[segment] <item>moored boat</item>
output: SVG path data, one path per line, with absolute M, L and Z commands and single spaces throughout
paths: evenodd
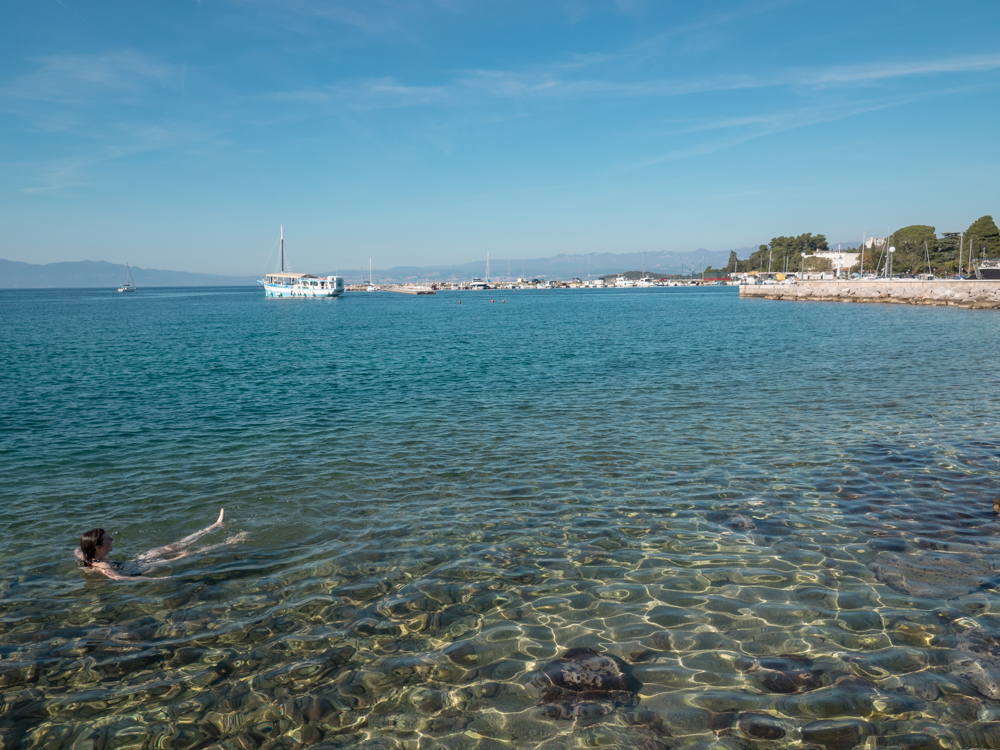
M 1000 259 L 994 259 L 990 260 L 984 260 L 978 267 L 978 277 L 985 280 L 1000 280 Z
M 343 277 L 335 275 L 320 277 L 306 273 L 296 273 L 286 272 L 284 268 L 283 227 L 280 236 L 281 258 L 281 271 L 267 274 L 257 282 L 263 286 L 265 293 L 265 297 L 278 298 L 312 298 L 335 297 L 341 295 L 344 291 Z

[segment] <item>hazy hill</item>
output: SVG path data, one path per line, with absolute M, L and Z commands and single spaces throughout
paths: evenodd
M 631 271 L 646 271 L 652 276 L 691 273 L 700 274 L 707 266 L 725 264 L 728 260 L 730 251 L 711 251 L 700 249 L 694 251 L 679 253 L 664 252 L 646 253 L 599 253 L 570 255 L 564 254 L 542 259 L 516 259 L 490 256 L 489 275 L 494 281 L 520 277 L 568 280 L 575 277 L 584 279 Z M 467 281 L 474 277 L 486 278 L 486 256 L 481 260 L 449 266 L 399 266 L 384 270 L 373 269 L 372 276 L 375 283 L 386 282 L 428 281 L 432 282 Z M 368 272 L 364 271 L 341 271 L 348 283 L 356 282 L 361 279 L 367 280 Z M 744 258 L 757 248 L 740 248 L 735 251 Z
M 116 288 L 124 282 L 126 277 L 126 266 L 100 261 L 63 262 L 40 265 L 0 259 L 0 288 L 78 288 L 101 287 Z M 255 284 L 253 277 L 234 277 L 174 271 L 169 271 L 131 267 L 134 284 L 139 288 L 165 286 L 222 286 Z
M 588 278 L 633 271 L 644 271 L 651 275 L 700 274 L 707 266 L 720 267 L 728 261 L 730 251 L 711 251 L 700 249 L 688 252 L 678 252 L 563 254 L 543 259 L 521 259 L 491 258 L 489 276 L 495 280 L 520 277 L 554 279 Z M 0 288 L 83 288 L 100 287 L 115 288 L 125 281 L 126 266 L 102 261 L 59 262 L 41 265 L 0 259 Z M 449 266 L 403 266 L 371 271 L 375 283 L 419 281 L 435 282 L 466 281 L 474 277 L 487 277 L 485 255 L 482 260 Z M 131 267 L 131 271 L 136 287 L 205 286 L 254 285 L 256 277 L 226 276 Z M 339 270 L 349 284 L 368 279 L 368 271 Z M 743 259 L 757 248 L 740 248 L 735 251 Z M 334 269 L 312 269 L 318 275 L 334 274 Z

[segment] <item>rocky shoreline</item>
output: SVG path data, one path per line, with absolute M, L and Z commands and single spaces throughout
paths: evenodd
M 1000 280 L 843 280 L 802 281 L 791 284 L 772 284 L 740 285 L 739 297 L 786 300 L 829 301 L 951 306 L 975 309 L 1000 309 Z

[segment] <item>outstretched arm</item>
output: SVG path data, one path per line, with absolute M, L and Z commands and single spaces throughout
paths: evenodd
M 137 557 L 137 561 L 147 563 L 178 551 L 189 545 L 203 536 L 221 527 L 224 521 L 224 508 L 222 508 L 215 523 L 180 540 L 172 544 L 153 549 Z

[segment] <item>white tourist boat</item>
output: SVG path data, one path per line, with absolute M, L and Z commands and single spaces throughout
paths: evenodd
M 126 264 L 126 279 L 125 283 L 118 288 L 118 292 L 121 293 L 133 292 L 137 290 L 133 282 L 128 264 Z
M 314 298 L 335 297 L 341 295 L 344 291 L 344 284 L 343 277 L 335 275 L 320 277 L 305 273 L 293 273 L 284 271 L 283 226 L 280 237 L 281 259 L 281 271 L 264 275 L 264 279 L 257 281 L 264 287 L 265 297 L 278 298 Z

